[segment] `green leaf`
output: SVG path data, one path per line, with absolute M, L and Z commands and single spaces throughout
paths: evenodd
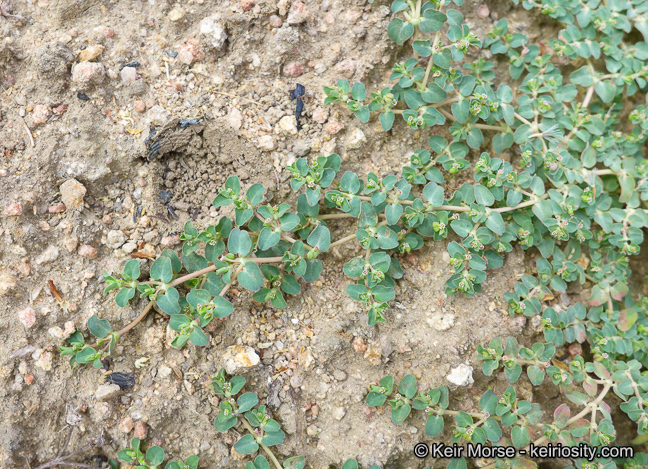
M 413 375 L 409 374 L 404 376 L 399 385 L 399 393 L 404 394 L 406 398 L 412 399 L 416 395 L 417 387 L 416 379 Z
M 264 227 L 259 234 L 258 243 L 258 248 L 264 251 L 268 250 L 278 244 L 281 238 L 281 233 L 273 231 L 273 229 L 269 227 Z
M 402 424 L 407 417 L 411 411 L 411 405 L 403 404 L 402 406 L 396 409 L 392 409 L 392 419 L 394 423 L 398 425 Z
M 140 267 L 138 259 L 131 259 L 124 265 L 123 275 L 126 280 L 138 280 L 140 273 Z
M 364 84 L 360 83 L 355 83 L 352 88 L 351 93 L 352 98 L 357 101 L 364 101 L 367 95 L 366 90 Z
M 382 113 L 379 115 L 379 119 L 383 130 L 385 131 L 389 131 L 392 127 L 395 119 L 395 115 L 393 112 L 389 111 L 389 112 Z
M 411 23 L 407 23 L 403 22 L 400 18 L 394 18 L 390 23 L 388 27 L 388 36 L 395 42 L 400 45 L 402 44 L 413 35 L 414 31 L 414 27 Z
M 164 460 L 165 455 L 164 450 L 158 446 L 154 446 L 149 448 L 146 452 L 146 458 L 151 464 L 156 465 L 161 465 Z
M 189 338 L 192 344 L 199 346 L 205 346 L 209 344 L 209 339 L 206 334 L 202 330 L 202 329 L 198 327 L 194 327 L 191 333 Z
M 179 292 L 174 288 L 169 288 L 165 294 L 157 298 L 157 303 L 160 308 L 161 309 L 168 314 L 172 315 L 180 313 L 181 309 L 178 302 L 179 298 Z
M 603 102 L 607 103 L 611 102 L 614 98 L 616 94 L 616 88 L 615 84 L 611 81 L 598 81 L 595 86 L 595 90 L 597 94 Z
M 487 207 L 491 206 L 494 203 L 495 199 L 490 190 L 484 186 L 479 184 L 475 186 L 475 199 L 478 204 L 483 205 Z
M 442 416 L 429 415 L 426 421 L 425 434 L 432 437 L 436 437 L 443 431 L 444 425 L 444 421 Z
M 319 248 L 320 252 L 325 252 L 329 250 L 331 238 L 330 232 L 326 226 L 321 222 L 311 233 L 308 238 L 307 242 L 310 246 Z
M 473 227 L 473 224 L 466 220 L 461 219 L 457 220 L 453 220 L 451 223 L 451 227 L 455 232 L 458 236 L 463 238 L 467 237 L 470 231 Z
M 442 29 L 447 19 L 446 15 L 432 8 L 427 8 L 423 14 L 423 18 L 419 25 L 420 30 L 425 33 L 430 33 L 438 31 Z
M 499 212 L 491 211 L 485 223 L 488 228 L 492 231 L 498 235 L 503 235 L 506 228 L 501 214 Z
M 237 400 L 237 404 L 239 408 L 238 411 L 240 413 L 244 413 L 256 406 L 259 401 L 257 395 L 252 392 L 248 392 L 241 395 Z
M 226 299 L 222 297 L 218 296 L 213 298 L 213 302 L 215 306 L 213 311 L 214 317 L 219 318 L 223 318 L 229 315 L 233 312 L 233 305 Z
M 227 246 L 230 253 L 243 257 L 248 255 L 252 248 L 252 243 L 249 235 L 247 231 L 243 231 L 238 228 L 234 228 L 231 232 L 229 237 Z
M 257 292 L 263 285 L 263 277 L 258 265 L 252 262 L 246 262 L 246 263 L 243 269 L 238 275 L 238 280 L 241 286 L 251 291 Z
M 122 288 L 117 294 L 115 298 L 116 304 L 120 307 L 125 307 L 130 299 L 134 298 L 135 292 L 135 288 Z
M 443 205 L 444 199 L 444 193 L 443 188 L 434 182 L 429 182 L 425 187 L 423 191 L 423 197 L 434 207 L 438 207 Z
M 454 458 L 452 459 L 451 459 L 446 469 L 467 469 L 467 465 L 465 459 L 463 458 Z
M 305 465 L 305 458 L 302 456 L 296 456 L 298 457 L 293 457 L 288 459 L 284 461 L 283 465 L 284 469 L 304 469 Z
M 96 337 L 101 339 L 105 338 L 108 334 L 112 332 L 112 329 L 108 321 L 104 319 L 99 319 L 95 314 L 88 319 L 87 325 L 90 332 Z
M 252 206 L 256 206 L 260 204 L 263 200 L 263 196 L 265 191 L 265 187 L 261 184 L 254 184 L 248 189 L 246 193 L 246 197 Z
M 284 432 L 280 430 L 276 431 L 267 431 L 267 427 L 265 436 L 261 442 L 267 446 L 273 446 L 281 444 L 285 441 L 285 436 Z
M 160 281 L 164 283 L 169 283 L 173 277 L 173 273 L 172 262 L 170 258 L 165 256 L 161 256 L 151 265 L 150 274 L 152 279 Z
M 251 434 L 246 434 L 241 438 L 234 444 L 234 448 L 238 453 L 243 454 L 253 454 L 257 452 L 259 448 L 259 446 L 256 442 L 254 438 Z
M 342 469 L 358 469 L 358 465 L 356 460 L 354 459 L 349 459 L 345 461 L 341 468 Z
M 518 448 L 522 448 L 526 446 L 530 443 L 530 438 L 529 429 L 517 426 L 514 426 L 511 431 L 511 436 L 512 442 L 514 447 Z

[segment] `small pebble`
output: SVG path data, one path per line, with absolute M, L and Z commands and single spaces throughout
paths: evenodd
M 178 47 L 178 60 L 183 63 L 187 65 L 191 65 L 195 61 L 204 59 L 204 54 L 200 50 L 198 45 L 198 41 L 194 39 L 190 39 L 184 44 Z
M 482 18 L 484 18 L 488 17 L 490 13 L 488 5 L 484 4 L 478 6 L 476 10 L 477 15 Z
M 135 424 L 132 418 L 130 417 L 125 417 L 119 424 L 119 429 L 124 433 L 129 433 L 133 429 Z
M 255 6 L 256 2 L 255 0 L 240 0 L 240 4 L 243 11 L 246 12 L 250 10 Z
M 35 311 L 32 307 L 28 307 L 23 309 L 18 312 L 18 316 L 21 323 L 27 328 L 31 328 L 36 322 Z
M 16 268 L 16 269 L 19 273 L 25 277 L 29 276 L 31 272 L 31 266 L 27 263 L 20 263 Z
M 69 179 L 60 186 L 61 198 L 66 207 L 73 210 L 81 210 L 84 205 L 84 197 L 87 191 L 84 185 L 79 182 L 75 179 Z
M 331 119 L 326 125 L 325 123 L 324 129 L 328 134 L 333 135 L 337 134 L 343 127 L 343 124 L 339 121 L 335 119 Z
M 112 399 L 117 396 L 120 392 L 120 387 L 115 384 L 103 384 L 97 388 L 95 393 L 95 397 L 97 401 L 106 401 Z
M 42 124 L 46 123 L 48 118 L 50 114 L 50 110 L 48 106 L 44 105 L 38 105 L 34 107 L 32 115 L 32 128 Z
M 141 440 L 146 438 L 148 433 L 148 429 L 146 424 L 142 422 L 137 422 L 135 426 L 135 430 L 134 435 L 135 438 L 139 438 Z
M 75 251 L 78 245 L 78 238 L 74 236 L 67 236 L 63 241 L 63 245 L 66 250 L 71 253 Z
M 98 250 L 93 247 L 89 245 L 81 245 L 78 250 L 78 254 L 83 257 L 90 259 L 92 259 L 96 258 L 98 253 L 97 251 Z
M 275 28 L 279 28 L 283 25 L 283 21 L 280 17 L 276 15 L 272 15 L 269 19 L 269 23 L 270 27 Z
M 61 213 L 65 211 L 66 209 L 66 205 L 62 203 L 60 203 L 48 207 L 48 212 L 51 213 Z
M 140 99 L 136 99 L 133 106 L 134 111 L 140 113 L 144 113 L 146 110 L 146 106 L 145 102 Z
M 310 15 L 308 10 L 304 3 L 300 0 L 295 0 L 292 4 L 289 11 L 287 20 L 288 24 L 293 25 L 299 24 L 307 21 Z
M 4 216 L 19 216 L 21 215 L 23 211 L 23 207 L 21 203 L 20 202 L 16 202 L 16 203 L 11 204 L 6 207 L 3 213 Z
M 258 145 L 259 149 L 266 151 L 272 151 L 276 149 L 276 145 L 275 141 L 273 137 L 269 135 L 265 135 L 258 138 Z
M 121 71 L 120 73 L 122 81 L 125 84 L 129 84 L 137 80 L 137 72 L 136 68 L 132 67 L 124 67 Z
M 185 10 L 179 6 L 175 6 L 169 13 L 167 17 L 171 21 L 176 22 L 181 20 L 186 14 Z
M 304 74 L 304 69 L 303 65 L 299 62 L 291 62 L 284 66 L 283 70 L 284 74 L 294 78 L 298 77 Z
M 102 81 L 105 75 L 105 68 L 101 63 L 91 62 L 84 61 L 86 62 L 81 62 L 74 66 L 72 70 L 72 81 L 84 88 L 90 85 L 98 83 Z

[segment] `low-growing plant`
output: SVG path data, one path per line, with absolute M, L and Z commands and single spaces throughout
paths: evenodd
M 133 438 L 129 447 L 118 452 L 118 460 L 127 463 L 136 469 L 154 469 L 161 468 L 164 461 L 166 459 L 165 452 L 160 446 L 152 446 L 143 452 L 141 448 L 141 440 L 138 438 Z M 163 468 L 168 469 L 198 469 L 199 458 L 196 456 L 191 456 L 185 462 L 181 461 L 171 461 Z M 109 463 L 110 469 L 117 469 L 120 467 L 117 461 L 110 459 Z
M 531 383 L 539 386 L 547 377 L 575 404 L 586 408 L 573 416 L 565 403 L 553 411 L 553 421 L 543 421 L 541 405 L 518 399 L 512 386 L 500 397 L 487 390 L 474 413 L 448 411 L 448 391 L 443 387 L 417 395 L 416 379 L 406 375 L 395 394 L 390 375 L 372 387 L 366 402 L 374 406 L 389 402 L 394 423 L 402 423 L 414 408 L 427 414 L 426 435 L 439 436 L 446 416 L 455 416 L 454 439 L 525 447 L 532 441 L 588 442 L 592 446 L 609 446 L 616 434 L 605 399 L 611 390 L 623 403 L 620 407 L 636 425 L 640 443 L 648 432 L 648 377 L 644 376 L 648 362 L 648 298 L 630 290 L 630 256 L 637 255 L 648 219 L 648 162 L 644 155 L 648 126 L 644 93 L 648 88 L 648 3 L 642 0 L 524 0 L 523 7 L 538 10 L 563 25 L 558 35 L 547 43 L 533 44 L 523 33 L 513 33 L 503 18 L 483 40 L 472 33 L 460 13 L 446 1 L 395 0 L 387 33 L 398 45 L 411 44 L 413 57 L 393 65 L 393 86 L 368 94 L 365 85 L 342 80 L 325 90 L 327 104 L 342 103 L 363 123 L 376 114 L 384 131 L 392 131 L 400 114 L 406 126 L 420 133 L 429 132 L 428 148 L 414 151 L 399 175 L 340 173 L 341 159 L 338 155 L 320 156 L 309 162 L 301 157 L 288 167 L 291 188 L 298 193 L 296 206 L 265 203 L 265 188 L 259 183 L 244 189 L 236 176 L 229 177 L 213 203 L 216 208 L 233 206 L 233 214 L 199 232 L 190 221 L 184 226 L 182 252 L 164 251 L 150 267 L 150 280 L 140 281 L 140 260 L 130 260 L 119 277 L 105 273 L 106 293 L 116 289 L 115 303 L 123 307 L 138 293 L 150 303 L 133 322 L 115 333 L 107 320 L 94 316 L 87 322 L 95 343 L 87 343 L 79 331 L 60 350 L 75 365 L 92 362 L 97 368 L 119 340 L 157 305 L 177 334 L 173 346 L 208 345 L 209 337 L 202 329 L 215 318 L 226 318 L 235 308 L 225 296 L 235 282 L 253 293 L 254 300 L 283 309 L 287 296 L 301 293 L 300 281 L 311 283 L 320 277 L 324 252 L 356 240 L 364 252 L 344 264 L 344 273 L 354 280 L 346 292 L 365 306 L 370 326 L 386 321 L 396 282 L 404 274 L 399 259 L 431 242 L 449 239 L 448 250 L 453 274 L 446 280 L 446 294 L 476 295 L 487 277 L 487 270 L 502 267 L 505 255 L 518 246 L 537 258 L 506 298 L 510 314 L 541 317 L 545 342 L 521 348 L 515 339 L 495 340 L 477 351 L 487 377 L 502 369 L 509 383 L 517 382 L 524 370 Z M 244 382 L 236 378 L 228 383 L 221 372 L 214 382 L 214 389 L 225 396 L 215 428 L 223 432 L 240 422 L 251 431 L 234 445 L 238 452 L 253 454 L 283 441 L 284 435 L 253 392 L 234 398 Z M 555 349 L 574 342 L 585 344 L 586 353 L 564 363 L 554 358 Z M 510 79 L 496 74 L 501 64 L 474 57 L 483 48 L 507 62 Z M 328 223 L 355 221 L 351 233 L 333 241 Z M 588 284 L 588 301 L 569 305 L 568 288 Z M 521 458 L 492 463 L 498 467 L 533 467 L 536 463 Z M 613 467 L 615 462 L 603 459 L 578 463 L 580 467 Z M 269 464 L 261 454 L 250 468 Z M 627 467 L 636 467 L 645 457 L 639 454 Z M 451 462 L 452 467 L 466 467 L 463 459 Z

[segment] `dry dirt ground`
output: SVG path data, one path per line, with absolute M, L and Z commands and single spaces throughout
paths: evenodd
M 230 295 L 236 310 L 226 321 L 212 324 L 208 347 L 173 350 L 164 316 L 153 314 L 124 338 L 111 358 L 112 370 L 135 374 L 136 385 L 99 401 L 96 392 L 104 383 L 103 372 L 88 367 L 72 370 L 56 350 L 67 322 L 87 334 L 86 320 L 95 314 L 122 328 L 142 310 L 138 300 L 122 310 L 103 294 L 102 271 L 117 272 L 135 251 L 155 257 L 162 249 L 180 249 L 178 233 L 189 218 L 201 229 L 224 215 L 210 205 L 226 176 L 237 174 L 245 185 L 262 182 L 275 200 L 293 200 L 283 167 L 298 158 L 338 152 L 343 158 L 342 170 L 397 175 L 414 149 L 425 145 L 426 134 L 407 131 L 402 124 L 385 134 L 376 119 L 364 125 L 343 109 L 323 107 L 323 87 L 343 78 L 365 82 L 371 92 L 386 86 L 392 63 L 405 59 L 408 48 L 397 48 L 385 35 L 390 13 L 387 1 L 342 0 L 237 0 L 233 1 L 49 0 L 3 0 L 3 11 L 23 18 L 0 15 L 0 442 L 0 468 L 32 468 L 54 457 L 64 437 L 66 407 L 77 409 L 81 417 L 69 446 L 73 451 L 102 429 L 107 443 L 94 453 L 113 457 L 133 436 L 133 424 L 147 431 L 146 444 L 160 444 L 175 458 L 198 454 L 205 468 L 237 468 L 245 465 L 231 449 L 236 433 L 220 434 L 213 427 L 218 402 L 208 383 L 221 366 L 223 350 L 236 343 L 265 350 L 260 365 L 240 372 L 267 403 L 289 437 L 277 450 L 284 457 L 303 454 L 312 468 L 336 467 L 352 456 L 364 467 L 416 468 L 425 466 L 411 455 L 414 443 L 426 440 L 420 415 L 397 427 L 386 413 L 371 411 L 363 401 L 369 386 L 386 374 L 415 374 L 423 388 L 450 386 L 454 409 L 468 410 L 476 406 L 480 389 L 504 390 L 505 380 L 484 378 L 475 357 L 476 346 L 494 337 L 514 335 L 527 345 L 538 332 L 538 323 L 508 316 L 504 297 L 527 264 L 521 250 L 513 253 L 473 300 L 443 294 L 449 272 L 445 242 L 428 246 L 409 261 L 386 325 L 368 327 L 365 313 L 343 292 L 349 281 L 341 267 L 360 248 L 353 242 L 326 255 L 322 280 L 308 286 L 282 310 L 255 305 L 248 293 Z M 537 18 L 507 2 L 467 1 L 461 10 L 471 28 L 482 38 L 499 18 L 508 17 L 513 30 L 528 33 L 541 27 Z M 171 118 L 202 119 L 185 141 L 148 162 L 144 138 Z M 295 129 L 289 92 L 299 82 L 307 88 L 302 130 Z M 474 367 L 474 382 L 458 388 L 446 379 L 451 370 L 463 364 Z M 340 222 L 332 233 L 339 239 L 354 227 Z M 48 286 L 51 279 L 64 300 L 59 304 Z M 159 196 L 166 192 L 176 219 Z M 533 391 L 521 384 L 522 395 L 529 400 Z M 119 69 L 135 61 L 139 66 Z

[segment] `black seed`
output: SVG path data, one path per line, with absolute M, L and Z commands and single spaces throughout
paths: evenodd
M 137 67 L 141 65 L 139 62 L 135 61 L 134 62 L 128 63 L 120 66 L 119 71 L 126 67 L 133 67 L 133 68 Z

